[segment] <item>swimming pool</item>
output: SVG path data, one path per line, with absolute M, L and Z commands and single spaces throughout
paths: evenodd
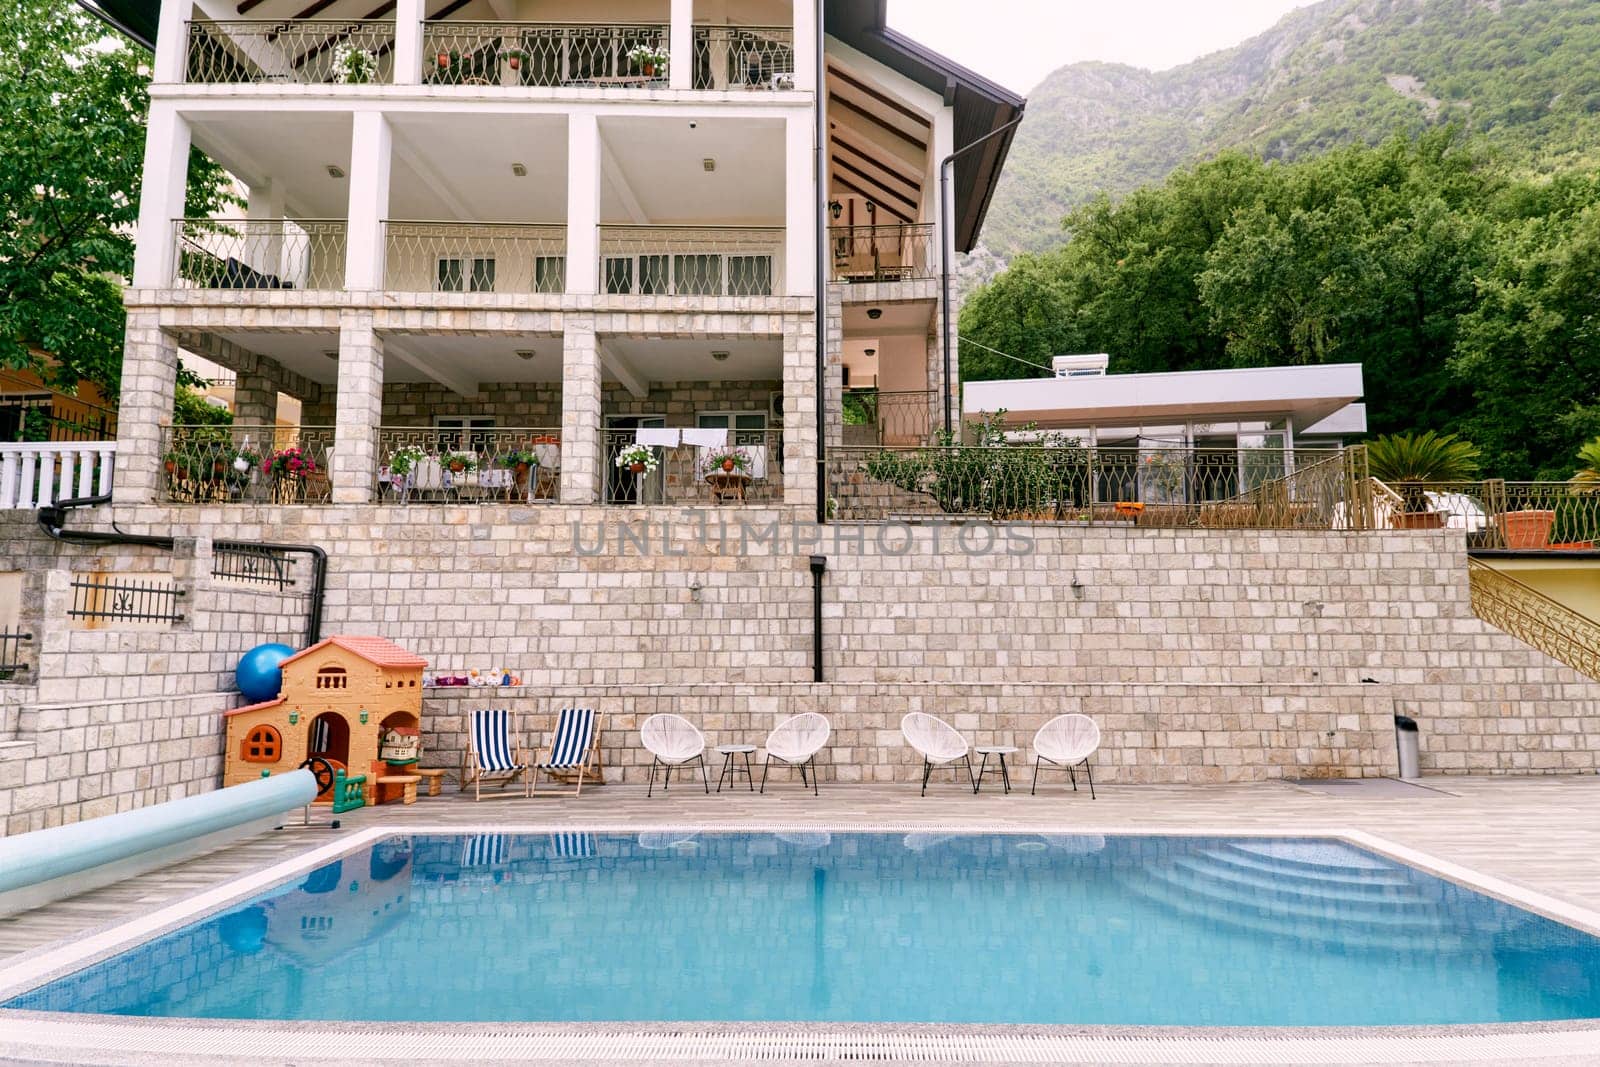
M 644 1020 L 1312 1026 L 1527 1022 L 1600 1017 L 1600 939 L 1363 850 L 1334 840 L 1003 834 L 574 834 L 393 835 L 252 899 L 20 996 L 5 1008 L 236 1019 L 499 1022 Z

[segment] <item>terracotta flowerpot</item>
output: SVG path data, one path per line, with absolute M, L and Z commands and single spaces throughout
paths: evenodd
M 730 473 L 734 471 L 736 464 L 731 458 L 723 460 L 722 467 L 723 471 Z
M 1576 541 L 1570 542 L 1552 543 L 1546 546 L 1548 549 L 1556 551 L 1590 551 L 1594 549 L 1594 541 Z
M 464 464 L 460 463 L 451 463 L 449 466 L 449 470 L 453 473 L 458 474 L 464 472 Z
M 645 63 L 643 66 L 643 74 L 647 77 L 653 77 L 655 73 L 655 65 L 652 63 Z
M 516 474 L 520 476 L 525 476 L 530 466 L 524 462 L 517 462 L 514 469 Z
M 1554 510 L 1534 510 L 1530 509 L 1506 513 L 1500 517 L 1507 549 L 1542 549 L 1548 546 L 1550 533 L 1555 521 Z
M 169 461 L 164 462 L 164 471 L 168 474 L 173 474 L 176 470 L 176 465 L 175 461 Z
M 508 59 L 508 66 L 512 71 L 516 71 L 520 70 L 520 57 L 513 56 Z
M 450 56 L 446 53 L 440 53 L 437 57 L 437 61 L 439 69 L 444 70 L 450 66 Z
M 645 464 L 641 462 L 635 462 L 630 464 L 628 469 L 635 474 L 639 474 L 644 472 L 646 468 Z
M 1445 527 L 1448 516 L 1446 512 L 1398 512 L 1391 517 L 1391 524 L 1394 529 L 1404 530 L 1441 529 Z

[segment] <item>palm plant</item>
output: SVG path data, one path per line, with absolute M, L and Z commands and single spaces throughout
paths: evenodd
M 1582 445 L 1576 456 L 1581 468 L 1570 478 L 1570 484 L 1577 490 L 1588 492 L 1600 491 L 1600 436 Z
M 1470 481 L 1478 472 L 1480 451 L 1475 445 L 1452 434 L 1430 431 L 1386 435 L 1367 443 L 1369 471 L 1372 476 L 1397 488 L 1403 498 L 1405 511 L 1409 513 L 1425 512 L 1430 508 L 1425 483 Z

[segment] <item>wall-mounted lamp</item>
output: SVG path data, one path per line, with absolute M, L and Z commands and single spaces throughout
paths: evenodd
M 514 176 L 521 177 L 526 177 L 528 172 L 524 163 L 517 162 L 511 164 L 511 170 Z
M 865 204 L 865 209 L 869 217 L 869 218 L 874 217 L 877 209 L 875 202 L 868 200 Z
M 717 165 L 715 158 L 708 157 L 703 159 L 702 163 L 704 171 L 708 173 L 715 172 Z
M 364 725 L 368 723 L 369 719 L 369 713 L 365 708 L 361 708 L 359 714 L 359 722 Z
M 1081 601 L 1085 598 L 1085 594 L 1086 586 L 1082 583 L 1074 576 L 1070 584 L 1071 591 L 1075 599 Z
M 326 171 L 329 177 L 336 180 L 345 178 L 346 173 L 342 167 L 329 163 L 326 167 Z
M 689 587 L 690 598 L 692 603 L 702 603 L 703 599 L 703 586 L 696 578 Z
M 842 217 L 843 206 L 841 202 L 837 200 L 830 200 L 828 206 L 829 211 L 833 220 L 837 221 Z
M 298 725 L 300 718 L 300 713 L 298 707 L 290 712 L 288 719 L 289 725 Z

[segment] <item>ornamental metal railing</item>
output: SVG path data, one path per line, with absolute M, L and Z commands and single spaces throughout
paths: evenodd
M 1600 486 L 1576 482 L 1513 482 L 1493 479 L 1473 482 L 1429 482 L 1380 484 L 1376 517 L 1378 526 L 1397 529 L 1450 529 L 1464 532 L 1468 550 L 1535 552 L 1575 552 L 1600 550 Z
M 928 443 L 933 429 L 933 404 L 937 401 L 936 393 L 930 390 L 906 391 L 889 391 L 868 389 L 847 391 L 843 398 L 845 425 L 869 426 L 877 444 L 894 447 L 917 446 Z
M 335 290 L 344 288 L 347 223 L 342 220 L 255 220 L 182 219 L 173 221 L 176 246 L 174 287 L 202 289 L 318 289 Z
M 0 443 L 0 510 L 18 509 L 29 510 L 49 505 L 58 500 L 105 495 L 111 491 L 117 443 L 113 441 L 72 442 Z
M 1471 606 L 1479 618 L 1589 677 L 1600 679 L 1600 624 L 1482 561 L 1468 559 Z
M 930 224 L 859 226 L 833 227 L 829 229 L 829 246 L 834 280 L 849 283 L 873 283 L 935 278 L 939 271 L 938 259 L 934 245 L 934 227 Z
M 331 499 L 329 463 L 336 436 L 333 427 L 234 425 L 177 425 L 161 428 L 161 498 L 172 504 L 250 503 L 287 505 L 328 503 Z
M 784 491 L 782 432 L 773 430 L 729 430 L 726 446 L 679 445 L 675 447 L 639 445 L 637 430 L 603 432 L 602 454 L 603 502 L 613 506 L 700 506 L 782 503 Z M 635 449 L 645 448 L 654 461 L 637 462 Z
M 111 579 L 106 581 L 76 580 L 71 583 L 72 605 L 68 613 L 69 618 L 91 624 L 109 621 L 144 623 L 175 623 L 183 620 L 184 615 L 179 609 L 179 601 L 186 595 L 186 591 L 169 582 Z
M 188 83 L 383 84 L 392 82 L 396 26 L 393 20 L 355 19 L 196 20 L 188 23 L 185 79 Z
M 793 89 L 796 66 L 793 29 L 789 27 L 757 26 L 702 26 L 694 27 L 694 88 L 698 90 L 776 90 Z
M 214 543 L 211 576 L 215 579 L 253 585 L 270 586 L 282 591 L 294 584 L 293 562 L 285 552 L 253 545 L 219 541 Z
M 31 666 L 23 651 L 25 645 L 31 645 L 34 639 L 33 633 L 20 631 L 0 631 L 0 682 L 16 680 L 16 676 L 30 670 Z
M 647 87 L 667 84 L 668 27 L 663 24 L 572 24 L 490 21 L 427 21 L 423 27 L 423 69 L 421 74 L 424 84 L 529 87 L 596 86 Z
M 558 428 L 499 428 L 385 427 L 378 429 L 378 469 L 376 475 L 376 500 L 388 504 L 509 504 L 552 503 L 558 500 L 562 461 L 561 432 Z
M 389 220 L 384 222 L 385 264 L 385 288 L 396 292 L 497 292 L 560 294 L 566 290 L 566 231 L 564 226 L 487 222 L 460 223 Z
M 776 227 L 700 226 L 605 226 L 600 228 L 600 292 L 608 294 L 684 296 L 768 296 L 782 292 L 784 230 Z
M 946 515 L 985 516 L 996 520 L 1130 525 L 1177 528 L 1363 529 L 1369 509 L 1361 500 L 1363 481 L 1355 476 L 1356 451 L 1256 449 L 1089 448 L 1067 444 L 1056 446 L 934 446 L 918 448 L 830 448 L 827 475 L 836 518 L 865 521 Z

